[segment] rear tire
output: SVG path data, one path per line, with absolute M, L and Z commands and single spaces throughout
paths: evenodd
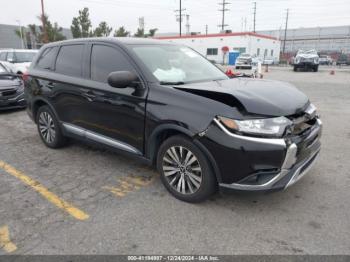
M 64 146 L 67 142 L 67 140 L 63 135 L 58 122 L 55 115 L 49 106 L 43 106 L 38 109 L 36 116 L 36 121 L 39 134 L 39 135 L 41 139 L 47 147 L 52 148 L 59 148 Z
M 168 191 L 176 198 L 183 201 L 193 203 L 204 201 L 217 191 L 217 181 L 208 160 L 204 154 L 191 140 L 186 137 L 181 135 L 177 135 L 169 138 L 160 146 L 157 157 L 157 168 L 161 176 L 162 182 Z

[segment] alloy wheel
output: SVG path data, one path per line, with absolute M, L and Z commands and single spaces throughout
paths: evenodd
M 44 111 L 45 112 L 41 112 L 39 118 L 39 128 L 41 135 L 47 143 L 51 144 L 54 141 L 56 133 L 55 129 L 55 125 L 53 119 L 49 113 Z
M 200 188 L 202 181 L 202 170 L 198 160 L 196 156 L 188 149 L 182 146 L 171 146 L 166 152 L 163 158 L 162 168 L 166 179 L 170 186 L 178 192 L 182 194 L 192 194 L 196 192 Z

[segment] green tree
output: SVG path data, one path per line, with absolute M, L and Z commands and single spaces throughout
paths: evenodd
M 126 30 L 123 26 L 121 27 L 119 27 L 119 29 L 114 31 L 114 35 L 112 36 L 117 37 L 125 37 L 129 35 L 131 33 L 127 31 Z
M 147 33 L 147 37 L 154 37 L 154 36 L 157 30 L 158 32 L 158 29 L 156 28 L 152 28 L 154 29 L 150 29 L 148 35 Z
M 59 41 L 67 39 L 66 38 L 62 33 L 63 30 L 62 27 L 58 26 L 57 22 L 56 21 L 53 25 L 50 21 L 48 15 L 44 15 L 44 19 L 45 27 L 47 34 L 48 38 L 48 42 L 52 42 Z M 45 37 L 45 33 L 42 26 L 39 26 L 40 33 L 39 34 L 39 39 L 42 41 L 40 42 L 44 42 Z M 41 16 L 37 16 L 39 17 L 37 18 L 41 20 Z
M 28 26 L 30 33 L 31 37 L 35 39 L 32 39 L 33 42 L 38 43 L 40 42 L 40 36 L 38 31 L 37 30 L 37 26 L 34 24 L 28 24 Z
M 71 30 L 74 39 L 75 38 L 85 37 L 89 37 L 93 36 L 91 21 L 89 17 L 89 9 L 86 7 L 82 9 L 84 10 L 79 10 L 79 14 L 78 17 L 74 17 L 72 21 Z
M 72 24 L 70 28 L 72 33 L 73 38 L 80 38 L 82 37 L 82 33 L 81 31 L 79 19 L 76 17 L 74 17 L 72 21 Z
M 144 30 L 145 29 L 139 28 L 138 27 L 136 34 L 135 32 L 134 37 L 145 37 Z
M 93 35 L 99 37 L 105 37 L 109 36 L 113 29 L 110 27 L 108 25 L 105 21 L 101 22 L 100 22 L 99 26 L 96 28 L 95 29 Z
M 29 43 L 33 45 L 35 48 L 37 43 L 43 43 L 44 41 L 44 36 L 45 38 L 44 31 L 42 25 L 38 26 L 34 24 L 29 24 L 28 27 L 29 31 L 25 31 L 25 27 L 22 27 L 22 32 L 24 43 L 26 46 L 28 42 Z M 62 33 L 63 29 L 55 22 L 53 25 L 50 21 L 48 16 L 44 14 L 44 21 L 47 34 L 48 38 L 48 42 L 60 41 L 66 39 L 66 38 Z M 15 30 L 16 36 L 17 34 L 20 38 L 20 32 L 19 30 Z M 38 16 L 38 18 L 41 22 L 41 16 Z

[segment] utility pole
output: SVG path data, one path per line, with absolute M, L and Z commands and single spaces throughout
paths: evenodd
M 41 9 L 42 13 L 41 17 L 43 30 L 44 34 L 44 38 L 43 41 L 44 43 L 48 43 L 48 36 L 46 28 L 45 17 L 44 7 L 44 3 L 43 0 L 41 0 Z
M 283 56 L 285 53 L 286 40 L 287 34 L 288 23 L 289 15 L 289 9 L 287 9 L 286 18 L 285 28 L 284 35 L 283 50 Z
M 176 18 L 179 22 L 179 35 L 181 38 L 182 32 L 182 20 L 183 16 L 182 12 L 186 10 L 187 9 L 183 9 L 182 6 L 182 0 L 179 0 L 179 10 L 175 10 L 176 13 L 179 12 L 179 15 L 176 15 Z
M 189 21 L 190 15 L 187 14 L 186 17 L 186 34 L 189 35 L 190 33 L 190 25 Z
M 223 0 L 221 1 L 223 2 L 218 4 L 222 6 L 222 7 L 223 8 L 218 10 L 222 12 L 222 23 L 218 26 L 221 27 L 221 31 L 224 31 L 225 30 L 225 26 L 226 27 L 229 25 L 225 24 L 225 12 L 230 10 L 226 8 L 226 5 L 231 4 L 225 0 Z
M 18 22 L 19 26 L 20 33 L 21 43 L 22 49 L 24 49 L 24 42 L 22 28 L 20 20 L 15 20 Z
M 208 25 L 206 25 L 206 30 L 205 28 L 206 34 L 207 36 L 208 34 Z
M 253 7 L 254 13 L 252 14 L 254 14 L 253 29 L 254 34 L 256 31 L 256 2 L 254 2 L 254 9 Z
M 139 17 L 139 28 L 142 30 L 146 29 L 145 28 L 145 24 L 144 17 Z

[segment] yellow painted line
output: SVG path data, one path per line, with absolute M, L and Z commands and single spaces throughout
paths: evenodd
M 110 192 L 119 197 L 124 197 L 126 193 L 122 190 L 116 187 L 110 187 L 106 186 L 101 189 L 104 189 L 110 191 Z
M 124 178 L 126 179 L 124 180 L 127 180 L 139 186 L 146 186 L 150 184 L 152 182 L 153 178 L 149 180 L 143 179 L 145 178 L 135 177 L 128 176 Z
M 118 182 L 123 190 L 127 192 L 131 192 L 131 191 L 140 189 L 140 187 L 134 185 L 122 179 L 119 179 Z
M 142 177 L 135 176 L 131 174 L 130 175 L 117 179 L 119 185 L 115 187 L 107 186 L 102 187 L 102 189 L 106 190 L 119 197 L 123 197 L 129 193 L 136 191 L 148 185 L 154 181 L 155 176 L 150 177 L 149 179 Z
M 8 226 L 2 226 L 4 227 L 0 227 L 0 248 L 4 249 L 7 253 L 10 253 L 16 250 L 17 248 L 17 246 L 13 243 L 12 243 L 10 239 L 9 234 Z
M 85 220 L 89 218 L 89 215 L 60 198 L 58 196 L 51 192 L 46 188 L 38 182 L 32 179 L 16 169 L 10 165 L 0 160 L 0 168 L 1 168 L 9 174 L 17 178 L 23 182 L 25 184 L 29 186 L 39 193 L 49 201 L 53 204 L 57 206 L 58 208 L 62 209 L 78 220 Z

